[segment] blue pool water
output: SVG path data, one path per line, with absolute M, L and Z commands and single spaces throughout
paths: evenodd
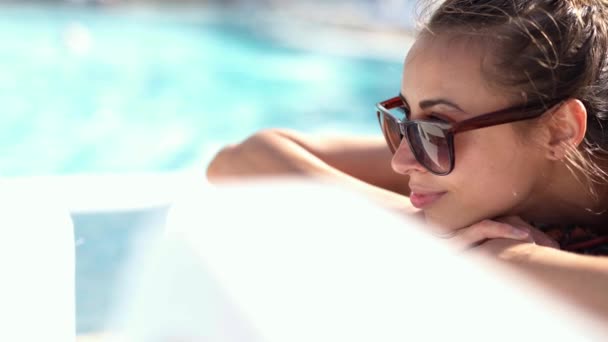
M 3 112 L 0 116 L 0 174 L 4 176 L 178 170 L 204 160 L 222 143 L 240 139 L 260 128 L 282 126 L 310 132 L 337 131 L 360 133 L 378 132 L 373 103 L 396 94 L 399 88 L 401 66 L 399 62 L 360 57 L 344 57 L 288 47 L 270 39 L 242 14 L 199 11 L 115 10 L 74 7 L 11 7 L 4 5 L 0 11 L 0 96 Z M 159 229 L 166 212 L 162 209 L 112 213 L 74 214 L 77 260 L 77 326 L 80 333 L 102 330 L 111 308 L 115 281 L 121 265 L 129 254 L 130 243 L 142 230 Z
M 374 115 L 374 103 L 398 92 L 401 66 L 397 61 L 385 61 L 366 58 L 349 58 L 289 48 L 269 39 L 242 15 L 235 13 L 220 15 L 202 9 L 188 12 L 152 10 L 135 10 L 125 11 L 79 8 L 3 7 L 0 13 L 0 62 L 3 67 L 0 76 L 0 100 L 4 106 L 0 119 L 0 175 L 22 175 L 69 174 L 83 172 L 163 171 L 180 169 L 196 163 L 219 144 L 241 138 L 262 127 L 284 126 L 309 131 L 335 130 L 368 133 L 377 131 Z

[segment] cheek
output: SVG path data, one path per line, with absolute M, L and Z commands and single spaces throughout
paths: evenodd
M 525 144 L 521 137 L 509 126 L 493 127 L 457 136 L 455 142 L 456 166 L 454 174 L 455 183 L 482 186 L 493 184 L 499 188 L 510 187 L 515 184 L 526 183 L 538 173 L 542 158 L 540 151 L 531 144 Z
M 454 224 L 469 225 L 482 219 L 495 217 L 510 211 L 528 198 L 539 173 L 536 153 L 529 147 L 524 146 L 512 130 L 487 129 L 457 136 L 455 142 L 456 166 L 453 172 L 442 180 L 449 193 L 448 201 L 434 214 L 450 216 Z
M 503 139 L 487 134 L 484 130 L 480 130 L 456 136 L 455 141 L 456 166 L 452 177 L 454 186 L 458 189 L 465 184 L 471 185 L 484 183 L 488 181 L 496 180 L 496 176 L 503 173 L 504 168 L 509 166 L 511 161 L 517 154 L 513 144 L 507 141 L 506 137 Z

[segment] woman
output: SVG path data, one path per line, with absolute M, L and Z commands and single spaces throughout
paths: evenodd
M 293 173 L 325 176 L 343 180 L 381 197 L 391 206 L 404 206 L 404 196 L 443 237 L 462 247 L 486 252 L 517 264 L 523 270 L 608 318 L 608 297 L 603 290 L 608 284 L 608 259 L 582 254 L 608 255 L 608 212 L 605 208 L 608 201 L 608 134 L 602 130 L 608 121 L 608 4 L 601 0 L 447 0 L 433 13 L 406 57 L 401 88 L 397 96 L 378 104 L 378 118 L 386 141 L 342 138 L 313 139 L 290 132 L 274 130 L 258 133 L 241 144 L 224 148 L 209 166 L 208 177 L 213 181 L 229 177 Z

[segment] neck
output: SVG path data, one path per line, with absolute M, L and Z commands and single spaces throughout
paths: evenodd
M 538 191 L 535 200 L 536 205 L 523 212 L 521 216 L 529 221 L 550 224 L 608 225 L 608 185 L 591 183 L 583 173 L 570 170 L 564 165 L 558 165 L 552 177 L 548 177 L 548 181 L 541 185 L 542 191 Z

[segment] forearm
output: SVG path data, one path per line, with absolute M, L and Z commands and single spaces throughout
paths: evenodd
M 366 165 L 383 164 L 390 166 L 390 157 L 386 161 L 383 156 L 374 156 L 374 147 L 366 148 L 366 142 L 362 140 L 349 143 L 345 141 L 346 149 L 351 156 L 343 160 L 339 155 L 338 147 L 324 146 L 320 142 L 315 146 L 315 142 L 307 143 L 294 135 L 288 137 L 284 131 L 271 130 L 258 133 L 242 143 L 224 148 L 214 159 L 210 164 L 207 170 L 207 177 L 212 183 L 216 183 L 239 180 L 280 176 L 287 177 L 311 177 L 345 185 L 368 196 L 385 207 L 409 214 L 417 212 L 411 205 L 408 199 L 403 195 L 376 185 L 368 181 L 376 179 L 376 183 L 380 183 L 383 173 L 364 179 L 356 177 L 370 171 L 358 170 Z M 359 156 L 359 163 L 348 163 L 347 159 L 353 159 L 354 150 L 366 151 Z M 342 141 L 333 140 L 334 145 L 341 146 Z M 351 170 L 346 173 L 341 169 Z M 407 188 L 407 181 L 402 185 Z M 332 161 L 334 165 L 327 163 Z M 339 164 L 339 168 L 334 164 Z
M 321 176 L 340 176 L 336 169 L 328 164 L 296 142 L 281 135 L 274 131 L 264 131 L 255 134 L 241 143 L 223 148 L 210 163 L 207 169 L 207 176 L 210 181 L 215 182 L 246 178 L 263 178 L 271 176 L 304 176 L 308 177 Z
M 391 163 L 392 156 L 382 136 L 373 137 L 347 136 L 308 136 L 294 131 L 278 130 L 276 133 L 297 144 L 333 168 L 369 184 L 401 194 L 409 194 L 408 177 L 396 173 L 392 170 Z
M 329 177 L 347 175 L 366 183 L 400 194 L 409 194 L 408 177 L 394 172 L 391 167 L 391 155 L 382 137 L 336 136 L 311 136 L 288 130 L 268 129 L 257 133 L 238 144 L 226 147 L 219 152 L 209 165 L 207 175 L 210 181 L 220 181 L 231 178 L 256 177 L 283 175 L 295 175 L 304 176 L 325 175 Z
M 527 244 L 518 244 L 505 249 L 498 255 L 501 259 L 505 260 L 534 281 L 562 296 L 569 301 L 587 309 L 602 320 L 608 320 L 608 258 L 604 257 L 586 256 L 562 251 L 557 249 Z

